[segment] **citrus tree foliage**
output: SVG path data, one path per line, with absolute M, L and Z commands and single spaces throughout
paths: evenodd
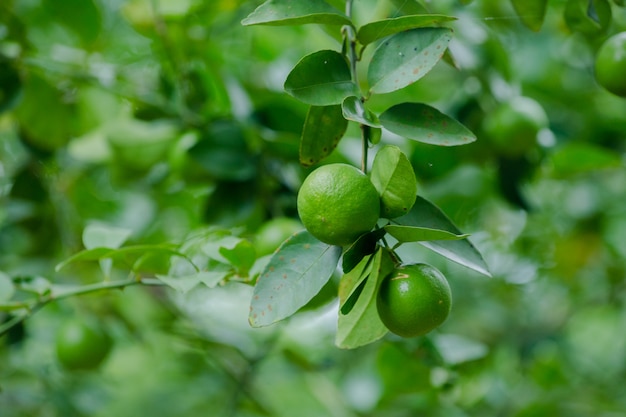
M 395 416 L 399 415 L 618 416 L 626 409 L 625 364 L 626 230 L 626 104 L 618 72 L 595 59 L 607 39 L 626 31 L 626 9 L 622 0 L 509 1 L 327 0 L 118 0 L 7 0 L 0 2 L 0 412 L 6 417 L 37 415 Z M 314 168 L 337 161 L 366 171 L 383 200 L 379 224 L 346 248 L 324 244 L 302 228 L 294 234 L 297 189 Z M 389 333 L 378 317 L 375 300 L 381 282 L 398 262 L 434 264 L 449 280 L 453 303 L 448 321 L 426 336 L 404 339 Z M 79 322 L 103 333 L 96 349 L 73 337 L 68 325 Z M 408 199 L 415 202 L 408 211 L 385 213 L 385 207 Z M 513 110 L 520 101 L 538 109 L 520 118 Z M 611 75 L 612 94 L 597 80 L 596 73 Z M 289 227 L 264 228 L 274 219 L 291 221 Z

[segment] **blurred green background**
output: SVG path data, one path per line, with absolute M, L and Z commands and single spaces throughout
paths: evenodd
M 300 313 L 272 327 L 252 330 L 246 321 L 252 286 L 236 278 L 225 284 L 174 289 L 160 286 L 137 286 L 68 298 L 50 304 L 0 338 L 0 416 L 5 417 L 50 416 L 446 416 L 621 417 L 626 409 L 626 101 L 603 90 L 594 79 L 594 55 L 607 36 L 626 30 L 626 9 L 613 2 L 594 0 L 591 29 L 565 13 L 566 1 L 550 1 L 541 31 L 529 31 L 508 1 L 354 1 L 356 22 L 427 11 L 457 16 L 450 50 L 457 67 L 443 61 L 416 85 L 371 100 L 373 111 L 404 100 L 428 102 L 458 119 L 479 136 L 476 143 L 458 148 L 442 148 L 411 142 L 384 132 L 382 142 L 398 144 L 409 155 L 418 177 L 420 194 L 437 203 L 481 251 L 494 276 L 491 280 L 418 247 L 406 245 L 407 256 L 438 266 L 449 279 L 455 303 L 446 324 L 426 337 L 405 340 L 392 336 L 357 350 L 340 350 L 334 346 L 337 312 L 332 285 Z M 272 217 L 296 217 L 295 195 L 308 171 L 298 165 L 298 139 L 307 109 L 281 90 L 285 77 L 301 56 L 322 49 L 340 49 L 337 27 L 244 27 L 239 24 L 261 1 L 227 0 L 3 0 L 0 8 L 0 305 L 16 299 L 11 282 L 28 283 L 35 293 L 52 284 L 87 285 L 139 272 L 120 263 L 79 262 L 57 272 L 55 266 L 84 248 L 83 231 L 92 224 L 127 233 L 129 243 L 154 246 L 186 241 L 189 235 L 202 230 L 227 231 L 256 246 L 256 231 Z M 482 122 L 503 101 L 522 94 L 541 103 L 550 121 L 534 147 L 521 156 L 502 155 Z M 61 367 L 55 354 L 55 336 L 62 323 L 77 316 L 95 319 L 113 336 L 113 349 L 98 370 L 70 372 Z M 360 147 L 358 127 L 352 126 L 329 161 L 358 162 Z M 158 253 L 138 270 L 146 277 L 157 275 L 169 260 Z M 593 14 L 608 7 L 612 12 L 609 21 Z M 343 10 L 345 1 L 328 1 Z M 12 318 L 1 309 L 0 321 Z

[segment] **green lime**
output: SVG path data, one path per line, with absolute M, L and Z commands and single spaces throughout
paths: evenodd
M 398 267 L 383 280 L 377 296 L 377 308 L 380 319 L 391 332 L 403 337 L 413 337 L 426 334 L 443 323 L 448 316 L 451 308 L 451 293 L 449 285 L 443 274 L 435 268 L 426 264 L 411 264 Z
M 336 163 L 322 166 L 313 171 L 304 181 L 298 194 L 297 200 L 298 212 L 301 220 L 305 227 L 314 237 L 327 244 L 343 246 L 352 244 L 360 235 L 371 230 L 378 220 L 380 212 L 380 199 L 377 191 L 367 175 L 355 167 L 347 164 Z
M 548 126 L 548 118 L 542 106 L 536 101 L 528 97 L 519 96 L 501 104 L 493 111 L 486 116 L 483 122 L 485 132 L 491 140 L 495 148 L 502 154 L 506 156 L 522 156 L 536 144 L 538 132 Z
M 107 356 L 112 346 L 112 341 L 108 334 L 101 328 L 90 322 L 73 319 L 63 324 L 56 334 L 56 351 L 58 360 L 66 369 L 73 370 L 81 369 L 85 370 L 97 368 Z
M 258 257 L 273 253 L 284 241 L 295 233 L 304 229 L 303 225 L 298 221 L 294 219 L 286 217 L 276 217 L 264 223 L 257 231 L 255 238 L 255 245 Z
M 600 85 L 610 92 L 621 97 L 626 97 L 626 32 L 621 32 L 607 39 L 599 49 L 596 57 L 595 66 L 596 79 Z

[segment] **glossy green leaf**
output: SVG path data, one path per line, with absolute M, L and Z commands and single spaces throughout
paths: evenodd
M 299 153 L 300 163 L 306 167 L 310 166 L 322 160 L 334 150 L 345 133 L 349 122 L 343 117 L 340 105 L 334 106 L 313 106 L 310 108 L 306 118 L 301 137 Z
M 431 26 L 435 26 L 441 23 L 456 20 L 456 18 L 450 16 L 431 14 L 425 15 L 412 15 L 386 19 L 368 23 L 359 28 L 357 35 L 357 39 L 361 44 L 365 45 L 393 34 L 406 31 L 413 29 Z
M 352 270 L 364 257 L 375 253 L 378 241 L 385 235 L 385 229 L 375 229 L 372 231 L 362 235 L 344 252 L 342 259 L 342 270 L 346 273 Z
M 5 273 L 0 271 L 0 303 L 8 301 L 12 298 L 15 292 L 15 287 L 10 277 Z
M 318 241 L 309 233 L 304 231 L 296 234 L 284 242 L 273 255 L 263 271 L 260 275 L 254 290 L 249 313 L 249 322 L 254 327 L 266 326 L 288 317 L 293 314 L 315 296 L 327 282 L 335 270 L 341 254 L 341 247 L 328 245 Z
M 245 239 L 240 239 L 237 243 L 231 246 L 224 246 L 219 249 L 220 254 L 225 257 L 232 266 L 236 268 L 239 274 L 246 276 L 256 259 L 256 251 L 252 243 Z
M 358 123 L 372 127 L 380 127 L 380 124 L 376 115 L 374 114 L 366 108 L 362 100 L 355 96 L 350 96 L 345 98 L 342 104 L 342 113 L 344 118 Z
M 543 23 L 545 17 L 548 0 L 511 0 L 511 1 L 516 12 L 523 24 L 533 31 L 539 31 Z
M 352 269 L 343 275 L 340 281 L 338 291 L 340 306 L 340 310 L 341 314 L 347 314 L 352 310 L 364 288 L 367 279 L 372 270 L 373 262 L 370 262 L 372 258 L 370 254 L 360 260 L 360 262 Z
M 386 251 L 381 249 L 377 251 L 372 260 L 372 270 L 354 305 L 348 314 L 339 314 L 338 321 L 338 326 L 335 343 L 338 347 L 350 349 L 365 345 L 375 341 L 384 336 L 388 331 L 379 318 L 376 304 L 376 300 L 378 289 L 383 278 L 393 270 L 393 263 Z
M 297 99 L 307 104 L 321 106 L 341 104 L 344 99 L 349 96 L 359 95 L 359 90 L 352 78 L 348 62 L 341 53 L 331 50 L 320 50 L 302 58 L 291 71 L 284 84 L 285 91 Z
M 487 276 L 491 276 L 487 266 L 482 256 L 474 246 L 468 239 L 460 240 L 443 240 L 418 242 L 428 248 L 451 260 Z M 418 196 L 416 202 L 409 214 L 396 219 L 396 223 L 400 225 L 446 231 L 454 235 L 463 235 L 447 216 L 435 205 L 422 197 Z
M 447 28 L 420 28 L 399 33 L 390 37 L 380 44 L 372 57 L 368 71 L 367 78 L 370 85 L 370 92 L 376 94 L 389 93 L 403 88 L 417 81 L 429 72 L 442 57 L 452 36 L 452 30 Z
M 241 22 L 244 25 L 298 25 L 316 23 L 330 25 L 351 25 L 351 20 L 341 12 L 322 0 L 269 0 L 261 5 Z
M 117 249 L 123 245 L 126 240 L 130 237 L 132 230 L 128 229 L 110 226 L 102 224 L 92 224 L 85 227 L 82 238 L 85 249 L 104 248 Z
M 417 180 L 412 165 L 404 153 L 396 145 L 387 145 L 378 150 L 374 159 L 370 175 L 370 179 L 380 195 L 381 203 L 381 216 L 387 218 L 391 219 L 408 213 L 416 199 L 417 187 Z
M 425 143 L 442 146 L 455 146 L 468 144 L 476 140 L 475 135 L 468 129 L 459 122 L 436 109 L 428 105 L 421 103 L 401 103 L 390 108 L 380 115 L 380 121 L 384 128 L 398 135 L 414 140 Z
M 453 240 L 464 239 L 470 235 L 464 234 L 457 234 L 442 230 L 421 227 L 398 225 L 388 225 L 384 227 L 384 230 L 400 242 L 414 242 L 423 241 L 446 240 Z

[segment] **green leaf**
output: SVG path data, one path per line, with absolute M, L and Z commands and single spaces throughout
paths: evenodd
M 384 227 L 384 230 L 400 242 L 415 242 L 422 241 L 445 240 L 455 240 L 464 239 L 470 235 L 464 234 L 456 234 L 443 230 L 433 229 L 421 227 L 394 225 L 388 225 Z
M 254 289 L 253 296 L 250 307 L 249 322 L 254 327 L 266 326 L 290 316 L 314 297 L 327 282 L 335 270 L 341 254 L 341 248 L 337 246 L 327 245 L 314 238 L 310 233 L 303 231 L 286 240 L 273 255 L 260 276 Z
M 516 12 L 523 24 L 533 31 L 539 31 L 543 23 L 545 17 L 547 6 L 547 0 L 511 0 L 511 1 Z
M 284 86 L 286 92 L 304 103 L 317 106 L 324 106 L 341 104 L 345 97 L 359 95 L 358 87 L 352 80 L 351 72 L 346 58 L 338 52 L 331 50 L 320 50 L 302 58 L 291 71 L 286 80 Z
M 338 290 L 340 305 L 340 310 L 341 314 L 348 314 L 352 309 L 356 303 L 365 285 L 366 281 L 372 270 L 373 262 L 370 262 L 372 257 L 369 255 L 362 259 L 354 268 L 342 276 Z
M 349 122 L 343 117 L 340 105 L 334 106 L 311 106 L 307 114 L 300 143 L 299 155 L 300 163 L 306 167 L 310 166 L 320 161 L 326 157 L 334 150 L 345 133 Z
M 179 292 L 184 294 L 188 292 L 197 286 L 201 282 L 199 274 L 195 274 L 187 276 L 174 277 L 166 275 L 161 275 L 157 274 L 156 277 L 161 281 L 170 287 Z
M 352 25 L 351 20 L 341 12 L 322 0 L 268 0 L 260 6 L 242 21 L 242 25 L 298 25 L 316 23 L 330 25 Z
M 622 157 L 617 153 L 607 149 L 592 144 L 584 143 L 570 143 L 556 150 L 551 156 L 551 167 L 555 175 L 563 177 L 587 172 L 619 168 L 623 167 Z
M 468 239 L 461 240 L 448 240 L 430 241 L 418 242 L 428 248 L 451 260 L 482 274 L 490 277 L 491 275 L 485 262 L 482 256 Z M 447 231 L 454 235 L 463 235 L 447 216 L 435 205 L 422 197 L 418 196 L 415 204 L 409 214 L 396 219 L 396 223 L 400 225 Z
M 476 140 L 475 135 L 461 123 L 430 106 L 422 103 L 404 103 L 393 106 L 380 115 L 380 121 L 384 128 L 395 134 L 414 140 L 425 143 L 442 146 L 456 146 L 468 144 Z
M 174 245 L 160 244 L 162 245 L 139 245 L 129 246 L 119 249 L 114 249 L 103 247 L 88 249 L 77 253 L 56 265 L 55 271 L 58 272 L 70 264 L 80 261 L 93 261 L 105 259 L 112 259 L 120 261 L 124 261 L 127 265 L 132 265 L 135 260 L 144 256 L 149 252 L 153 255 L 158 254 L 176 256 L 186 258 L 184 255 L 176 250 Z
M 13 296 L 15 292 L 15 287 L 10 277 L 5 273 L 0 271 L 0 304 L 10 300 Z
M 429 72 L 442 57 L 452 36 L 452 30 L 448 28 L 419 28 L 405 32 L 397 33 L 380 44 L 372 57 L 367 75 L 371 93 L 376 94 L 389 93 L 403 88 L 417 81 Z
M 362 100 L 355 96 L 350 96 L 345 98 L 342 104 L 342 113 L 344 118 L 368 126 L 378 128 L 381 126 L 376 115 L 369 111 L 365 106 Z
M 83 243 L 86 249 L 103 248 L 108 248 L 115 249 L 121 247 L 131 235 L 132 230 L 128 229 L 115 227 L 102 224 L 90 224 L 84 228 L 82 237 Z
M 379 339 L 385 335 L 388 331 L 379 318 L 376 304 L 376 300 L 378 289 L 383 278 L 393 270 L 393 263 L 388 254 L 385 250 L 381 249 L 375 253 L 372 262 L 372 270 L 368 277 L 364 286 L 356 302 L 348 314 L 339 314 L 338 319 L 338 326 L 335 343 L 338 347 L 350 349 L 365 345 Z
M 233 247 L 224 246 L 219 249 L 220 254 L 226 258 L 231 265 L 236 268 L 240 275 L 246 276 L 256 259 L 256 251 L 253 245 L 250 241 L 241 238 Z
M 368 23 L 359 28 L 357 35 L 357 39 L 362 45 L 366 45 L 370 43 L 396 33 L 407 31 L 413 29 L 436 25 L 445 22 L 456 20 L 456 18 L 450 16 L 431 14 L 426 15 L 415 15 L 396 17 Z
M 381 198 L 381 216 L 389 219 L 401 216 L 407 213 L 415 202 L 417 190 L 417 180 L 412 165 L 404 153 L 397 146 L 391 145 L 387 145 L 379 149 L 374 159 L 370 175 L 371 180 L 378 192 Z
M 385 234 L 385 229 L 376 229 L 362 235 L 347 249 L 342 258 L 342 270 L 346 273 L 350 271 L 366 256 L 373 254 L 377 248 L 377 243 Z

